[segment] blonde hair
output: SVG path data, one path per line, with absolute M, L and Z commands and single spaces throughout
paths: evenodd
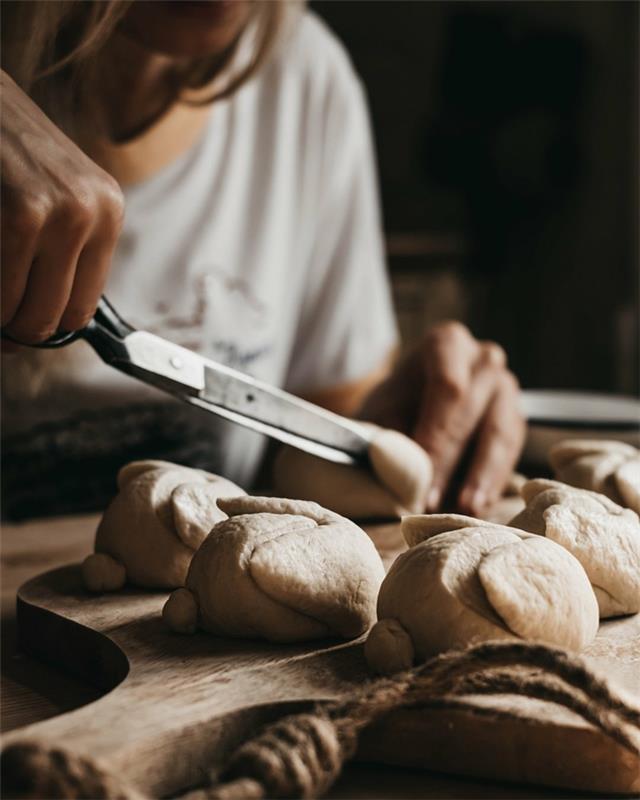
M 1 4 L 2 14 L 2 66 L 23 90 L 31 96 L 55 122 L 74 138 L 88 134 L 108 135 L 108 122 L 96 88 L 105 74 L 104 47 L 131 6 L 132 0 L 4 0 Z M 249 22 L 253 27 L 252 51 L 244 63 L 216 90 L 185 102 L 204 104 L 227 97 L 233 93 L 253 75 L 266 60 L 282 28 L 287 5 L 283 0 L 253 0 Z M 224 52 L 215 56 L 194 58 L 176 68 L 174 79 L 159 109 L 144 127 L 150 127 L 177 99 L 182 99 L 185 90 L 206 88 L 230 67 L 239 45 L 241 34 Z

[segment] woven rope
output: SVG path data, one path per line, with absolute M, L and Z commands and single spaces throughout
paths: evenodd
M 581 659 L 555 648 L 520 642 L 488 642 L 460 652 L 447 653 L 398 676 L 372 681 L 345 701 L 319 704 L 313 712 L 289 716 L 266 727 L 258 736 L 241 746 L 232 756 L 216 785 L 183 795 L 182 800 L 262 800 L 266 798 L 314 798 L 326 792 L 357 748 L 360 732 L 393 709 L 408 708 L 420 709 L 427 715 L 431 709 L 449 703 L 474 708 L 464 697 L 470 694 L 516 694 L 561 705 L 574 712 L 636 757 L 640 756 L 640 712 L 614 693 L 604 680 L 592 672 Z M 7 747 L 2 756 L 3 796 L 18 798 L 104 798 L 108 800 L 144 800 L 144 796 L 93 761 L 41 743 L 33 742 Z
M 60 798 L 71 800 L 145 800 L 144 795 L 101 767 L 98 762 L 38 741 L 25 741 L 8 746 L 3 750 L 0 767 L 2 780 L 2 798 L 33 798 L 37 800 Z

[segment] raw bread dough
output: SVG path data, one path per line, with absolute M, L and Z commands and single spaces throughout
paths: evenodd
M 266 639 L 278 642 L 302 641 L 332 636 L 352 638 L 364 633 L 375 620 L 375 602 L 385 572 L 381 560 L 370 538 L 354 523 L 311 502 L 274 498 L 242 497 L 219 502 L 230 518 L 215 526 L 192 560 L 185 587 L 173 593 L 164 607 L 163 615 L 169 627 L 178 632 L 188 633 L 199 627 L 217 635 Z
M 440 513 L 442 514 L 419 515 L 409 515 L 403 518 L 401 526 L 403 537 L 409 547 L 413 547 L 430 538 L 442 533 L 468 528 L 487 527 L 495 529 L 496 525 L 485 520 L 454 513 Z
M 555 475 L 558 480 L 576 487 L 594 491 L 605 495 L 618 504 L 630 508 L 640 515 L 640 451 L 631 445 L 613 440 L 590 440 L 570 439 L 558 443 L 550 450 L 549 459 Z
M 431 460 L 421 446 L 398 431 L 380 428 L 369 423 L 359 423 L 371 431 L 373 436 L 369 450 L 372 470 L 336 464 L 289 447 L 282 448 L 274 464 L 274 482 L 276 493 L 317 502 L 339 514 L 353 518 L 396 518 L 406 513 L 415 513 L 424 511 L 432 477 Z
M 207 472 L 162 461 L 131 462 L 121 469 L 118 475 L 119 492 L 107 508 L 97 529 L 94 554 L 86 558 L 81 569 L 85 586 L 92 591 L 113 591 L 122 587 L 127 579 L 131 584 L 152 588 L 173 588 L 183 585 L 194 552 L 215 524 L 227 516 L 217 506 L 217 499 L 245 495 L 244 491 L 232 482 Z
M 526 483 L 521 492 L 527 504 L 523 511 L 511 520 L 510 525 L 545 537 L 560 544 L 575 556 L 583 566 L 592 584 L 598 601 L 601 617 L 640 612 L 640 521 L 635 511 L 620 506 L 604 495 L 580 489 L 555 481 L 536 479 Z
M 576 558 L 554 542 L 512 528 L 457 515 L 442 514 L 403 519 L 403 529 L 410 549 L 397 558 L 383 582 L 378 599 L 378 621 L 371 631 L 365 645 L 365 656 L 371 668 L 378 672 L 392 673 L 444 651 L 491 639 L 531 639 L 578 650 L 587 646 L 594 639 L 598 626 L 598 609 L 596 599 L 584 570 Z M 420 520 L 424 525 L 424 537 L 420 536 Z

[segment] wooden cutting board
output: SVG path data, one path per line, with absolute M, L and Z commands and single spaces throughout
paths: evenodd
M 130 590 L 113 595 L 89 596 L 81 586 L 79 564 L 50 571 L 24 584 L 18 593 L 18 622 L 22 647 L 28 652 L 65 669 L 107 692 L 101 699 L 75 711 L 16 730 L 4 738 L 4 744 L 28 738 L 44 739 L 85 755 L 101 758 L 113 770 L 153 796 L 171 795 L 201 782 L 208 772 L 263 723 L 309 705 L 310 701 L 343 697 L 369 678 L 360 641 L 347 643 L 332 641 L 283 646 L 244 640 L 219 639 L 202 632 L 187 638 L 167 632 L 159 615 L 167 594 Z M 455 774 L 608 793 L 640 793 L 640 768 L 638 760 L 569 711 L 551 704 L 505 695 L 497 698 L 473 697 L 473 708 L 393 712 L 365 734 L 357 758 L 364 760 L 431 769 Z M 640 615 L 605 623 L 586 655 L 592 664 L 640 703 Z M 373 528 L 370 532 L 386 561 L 391 560 L 399 550 L 398 525 Z

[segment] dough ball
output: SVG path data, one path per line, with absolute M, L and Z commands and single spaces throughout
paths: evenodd
M 478 521 L 473 527 L 467 518 L 454 515 L 424 516 L 426 537 L 397 558 L 382 584 L 377 605 L 379 621 L 395 620 L 410 636 L 416 658 L 422 661 L 438 653 L 492 639 L 521 638 L 581 650 L 594 639 L 598 625 L 598 605 L 585 571 L 575 558 L 552 541 L 504 526 Z M 404 663 L 405 657 L 392 653 L 386 659 L 385 652 L 394 650 L 387 643 L 379 648 L 374 641 L 368 649 L 373 655 L 370 665 L 378 671 L 392 672 L 396 663 Z M 417 542 L 417 517 L 410 521 L 409 538 Z M 465 527 L 454 529 L 461 518 Z
M 605 495 L 618 504 L 628 507 L 640 514 L 640 451 L 631 445 L 613 440 L 592 440 L 570 439 L 558 443 L 550 450 L 549 459 L 557 479 L 575 487 L 594 491 Z
M 368 635 L 364 649 L 365 658 L 370 668 L 378 674 L 393 674 L 413 667 L 415 654 L 412 640 L 410 635 L 396 619 L 383 619 L 375 624 Z
M 126 571 L 122 563 L 103 553 L 95 553 L 87 556 L 81 567 L 81 572 L 84 585 L 89 591 L 98 592 L 116 591 L 124 586 L 126 579 Z
M 185 634 L 191 634 L 195 632 L 197 627 L 198 608 L 197 601 L 192 592 L 184 588 L 180 588 L 172 593 L 163 607 L 162 616 L 168 627 L 175 632 Z
M 558 482 L 538 479 L 528 482 L 523 488 L 523 495 L 527 503 L 526 508 L 511 521 L 510 525 L 545 537 L 559 544 L 578 559 L 588 575 L 598 601 L 600 616 L 604 617 L 640 612 L 640 521 L 636 513 L 630 509 L 619 506 L 607 497 L 591 491 L 578 489 Z
M 218 498 L 243 495 L 243 490 L 228 480 L 204 471 L 160 461 L 138 461 L 127 465 L 118 474 L 119 492 L 107 508 L 97 529 L 95 547 L 96 552 L 110 556 L 121 564 L 130 583 L 148 588 L 172 588 L 183 585 L 194 552 L 215 524 L 227 516 L 217 505 Z M 105 583 L 102 590 L 106 591 L 121 587 Z M 96 582 L 87 568 L 88 580 Z
M 335 464 L 289 447 L 282 448 L 274 464 L 274 485 L 278 493 L 316 502 L 342 515 L 353 518 L 396 518 L 406 513 L 416 513 L 424 510 L 432 477 L 432 466 L 429 456 L 418 444 L 398 431 L 380 428 L 369 423 L 359 423 L 371 432 L 372 437 L 369 452 L 371 469 Z
M 506 497 L 520 496 L 522 487 L 527 481 L 527 477 L 520 473 L 512 472 L 503 491 L 503 496 Z
M 197 597 L 199 626 L 216 635 L 266 639 L 278 642 L 294 642 L 334 636 L 350 639 L 368 630 L 375 620 L 376 597 L 384 575 L 382 562 L 370 538 L 354 523 L 311 502 L 271 498 L 240 497 L 219 502 L 230 518 L 215 525 L 193 558 L 185 586 Z

